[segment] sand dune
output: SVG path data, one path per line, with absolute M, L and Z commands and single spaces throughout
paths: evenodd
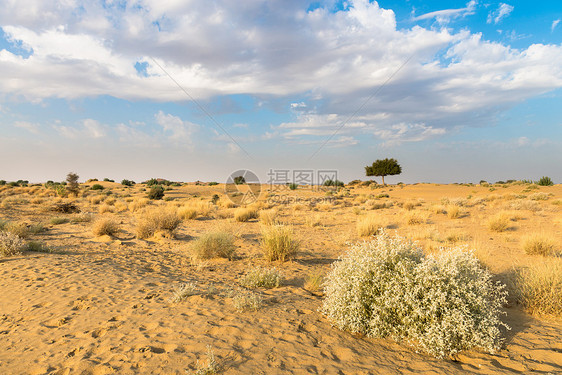
M 280 288 L 261 290 L 265 303 L 258 311 L 237 312 L 232 306 L 230 289 L 237 287 L 239 278 L 254 264 L 265 264 L 258 252 L 259 223 L 239 223 L 242 235 L 237 238 L 238 257 L 232 261 L 215 260 L 193 265 L 188 255 L 190 241 L 212 226 L 214 220 L 193 220 L 182 224 L 175 240 L 163 238 L 146 241 L 134 239 L 133 222 L 126 221 L 127 213 L 111 214 L 123 221 L 122 230 L 116 237 L 96 238 L 89 231 L 89 223 L 58 225 L 38 237 L 62 253 L 31 253 L 0 259 L 0 374 L 182 374 L 195 370 L 197 361 L 206 362 L 207 345 L 211 347 L 226 374 L 445 374 L 562 373 L 562 322 L 553 318 L 533 318 L 516 304 L 507 308 L 507 322 L 512 328 L 503 349 L 494 356 L 475 350 L 464 352 L 452 359 L 439 360 L 392 341 L 355 336 L 331 327 L 318 311 L 323 297 L 303 289 L 304 277 L 313 270 L 327 271 L 330 263 L 345 249 L 345 233 L 354 233 L 352 213 L 336 217 L 327 215 L 323 227 L 311 228 L 301 225 L 305 240 L 301 254 L 294 260 L 278 266 L 287 280 Z M 174 288 L 182 282 L 195 282 L 195 294 L 178 303 L 170 302 Z M 21 207 L 3 211 L 8 219 L 33 217 L 33 209 Z M 397 199 L 422 196 L 415 186 L 408 191 L 395 191 Z M 307 214 L 305 210 L 286 213 L 287 218 L 301 224 Z M 426 200 L 461 192 L 448 190 L 425 196 Z M 351 208 L 335 206 L 342 213 Z M 340 235 L 344 241 L 333 240 Z M 499 243 L 499 249 L 509 242 Z

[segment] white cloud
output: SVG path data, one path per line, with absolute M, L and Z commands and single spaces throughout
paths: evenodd
M 490 24 L 493 22 L 494 24 L 498 24 L 503 19 L 509 16 L 510 13 L 514 10 L 514 6 L 504 3 L 500 3 L 500 4 L 497 10 L 489 13 L 487 19 L 487 23 Z
M 165 136 L 167 136 L 169 140 L 176 144 L 180 144 L 188 146 L 192 146 L 193 142 L 192 135 L 199 127 L 199 125 L 183 120 L 179 117 L 159 111 L 155 116 L 156 123 L 163 129 Z
M 39 134 L 39 130 L 40 126 L 39 124 L 32 123 L 25 121 L 18 121 L 14 123 L 15 127 L 24 129 L 34 134 Z
M 260 104 L 265 97 L 284 98 L 297 117 L 293 124 L 286 123 L 277 128 L 287 137 L 330 135 L 337 123 L 344 123 L 362 103 L 366 103 L 342 130 L 342 137 L 359 133 L 372 134 L 376 126 L 389 129 L 397 124 L 423 124 L 432 129 L 447 129 L 473 123 L 492 123 L 498 111 L 537 95 L 562 87 L 562 46 L 535 44 L 520 50 L 485 40 L 467 30 L 457 33 L 444 29 L 428 29 L 417 26 L 407 29 L 397 29 L 394 12 L 367 0 L 354 0 L 347 11 L 332 12 L 322 7 L 310 12 L 303 10 L 301 2 L 266 2 L 262 0 L 243 2 L 218 1 L 211 7 L 205 2 L 130 0 L 100 4 L 83 0 L 68 0 L 57 3 L 33 0 L 23 8 L 14 0 L 8 0 L 0 12 L 0 23 L 11 41 L 18 41 L 34 52 L 28 59 L 5 50 L 0 50 L 0 70 L 7 79 L 0 80 L 0 93 L 36 100 L 47 98 L 78 98 L 107 95 L 129 100 L 186 101 L 185 95 L 154 62 L 153 58 L 196 99 L 205 100 L 220 95 L 239 94 L 255 96 Z M 196 126 L 175 116 L 159 113 L 155 120 L 169 139 L 189 143 Z M 443 10 L 422 15 L 416 19 L 451 19 L 473 14 L 477 2 L 471 1 L 464 8 Z M 74 127 L 59 127 L 58 131 L 72 137 L 102 135 L 103 127 L 77 131 Z M 491 17 L 491 22 L 501 22 L 514 8 L 503 2 Z M 373 99 L 366 101 L 409 57 L 409 62 Z M 148 63 L 146 78 L 138 74 L 133 65 L 139 61 Z M 132 133 L 128 124 L 119 129 L 121 137 Z M 136 139 L 143 141 L 142 135 L 137 134 Z
M 553 32 L 556 28 L 560 22 L 560 19 L 557 19 L 553 21 L 551 25 L 551 32 Z
M 448 22 L 452 19 L 474 14 L 477 3 L 478 2 L 474 0 L 469 1 L 464 8 L 450 9 L 441 10 L 427 13 L 413 18 L 413 21 L 417 21 L 435 18 L 437 22 L 442 24 Z
M 106 136 L 107 132 L 106 126 L 101 124 L 97 121 L 92 119 L 85 119 L 81 121 L 79 126 L 75 126 L 53 125 L 53 127 L 59 134 L 65 138 L 74 139 L 97 139 L 102 138 Z

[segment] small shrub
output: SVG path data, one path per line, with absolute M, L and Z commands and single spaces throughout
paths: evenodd
M 107 235 L 112 236 L 119 231 L 119 227 L 116 221 L 108 218 L 102 218 L 95 221 L 92 226 L 92 231 L 95 236 L 100 236 Z
M 551 197 L 548 196 L 550 195 L 543 192 L 540 192 L 536 193 L 529 195 L 529 199 L 536 201 L 543 200 L 547 200 Z
M 488 220 L 488 226 L 491 231 L 498 232 L 502 232 L 507 230 L 510 226 L 510 222 L 509 217 L 507 214 L 503 213 L 499 213 L 493 217 Z
M 411 202 L 407 202 L 403 204 L 403 207 L 404 209 L 409 211 L 414 209 L 415 208 L 415 204 Z
M 207 364 L 202 364 L 197 361 L 195 375 L 213 375 L 218 374 L 223 371 L 223 367 L 216 359 L 213 350 L 209 344 L 207 347 Z
M 415 225 L 424 224 L 428 221 L 428 217 L 427 213 L 420 212 L 414 211 L 410 211 L 412 212 L 408 212 L 405 216 L 406 221 L 408 225 Z
M 262 238 L 261 243 L 265 258 L 270 261 L 274 261 L 278 260 L 284 262 L 294 257 L 298 251 L 300 246 L 299 241 L 294 238 L 293 230 L 291 226 L 287 226 L 280 224 L 262 227 Z
M 454 354 L 462 350 L 479 347 L 491 352 L 498 350 L 502 342 L 500 327 L 508 327 L 499 320 L 502 305 L 507 301 L 504 286 L 492 282 L 492 276 L 481 267 L 476 257 L 471 253 L 458 248 L 435 255 L 424 256 L 422 250 L 409 241 L 397 236 L 392 238 L 382 231 L 373 241 L 354 244 L 333 266 L 325 281 L 325 299 L 321 310 L 333 324 L 340 329 L 373 337 L 390 337 L 416 346 L 426 352 L 439 358 Z
M 148 193 L 148 198 L 152 200 L 159 200 L 163 198 L 165 194 L 164 192 L 164 188 L 160 185 L 156 185 L 152 187 Z
M 94 190 L 102 190 L 105 188 L 100 184 L 95 184 L 89 189 Z
M 28 241 L 24 248 L 25 251 L 36 252 L 49 253 L 54 252 L 43 243 L 38 241 Z
M 218 182 L 209 182 L 208 184 L 209 186 L 213 186 L 218 185 Z
M 258 210 L 254 208 L 250 207 L 244 208 L 240 208 L 236 209 L 234 213 L 234 219 L 239 222 L 245 222 L 252 219 L 257 219 L 258 217 Z
M 55 218 L 51 218 L 49 222 L 53 225 L 58 225 L 67 223 L 70 221 L 66 218 L 62 217 L 53 217 Z
M 292 183 L 291 182 L 288 186 L 290 190 L 296 190 L 298 188 L 298 184 Z
M 357 223 L 357 231 L 358 235 L 363 237 L 375 235 L 380 229 L 385 227 L 383 221 L 378 216 L 370 215 L 363 218 L 360 218 Z
M 24 242 L 22 238 L 14 233 L 8 232 L 0 232 L 0 255 L 4 257 L 10 256 L 17 255 L 21 253 L 24 246 Z
M 523 248 L 527 254 L 532 255 L 544 255 L 542 256 L 554 255 L 556 243 L 553 239 L 543 234 L 531 234 L 523 238 Z
M 279 287 L 282 281 L 282 276 L 276 268 L 263 268 L 258 266 L 250 270 L 240 281 L 241 285 L 247 288 L 256 288 L 260 287 L 267 288 L 274 288 Z
M 550 177 L 546 176 L 542 176 L 536 183 L 537 185 L 542 186 L 550 186 L 554 185 L 554 184 Z
M 235 309 L 239 312 L 243 312 L 247 310 L 251 310 L 256 311 L 263 305 L 263 299 L 261 295 L 255 292 L 248 290 L 239 290 L 234 293 L 232 299 L 232 303 Z
M 236 248 L 234 241 L 234 235 L 230 233 L 222 231 L 217 231 L 204 234 L 192 243 L 191 250 L 193 259 L 198 260 L 217 258 L 219 257 L 231 259 L 234 255 Z
M 537 201 L 529 200 L 522 200 L 520 201 L 512 202 L 509 207 L 514 210 L 528 210 L 534 212 L 536 212 L 540 210 L 540 206 Z
M 196 287 L 194 283 L 183 283 L 178 286 L 173 292 L 172 296 L 170 299 L 171 302 L 177 303 L 182 301 L 188 298 L 189 296 L 194 295 L 195 290 L 195 286 Z
M 2 230 L 9 233 L 13 234 L 23 239 L 27 238 L 28 237 L 30 233 L 29 228 L 26 223 L 22 222 L 5 222 Z
M 336 180 L 329 179 L 325 181 L 324 180 L 323 186 L 330 187 L 343 187 L 345 184 L 343 182 L 336 179 Z

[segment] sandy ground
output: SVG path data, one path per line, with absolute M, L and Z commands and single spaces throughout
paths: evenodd
M 487 187 L 419 184 L 402 188 L 354 189 L 336 205 L 309 207 L 281 206 L 280 217 L 293 224 L 302 241 L 301 253 L 291 262 L 273 264 L 284 274 L 285 281 L 280 288 L 261 290 L 266 304 L 257 311 L 238 312 L 233 308 L 229 290 L 238 287 L 240 277 L 253 265 L 267 265 L 260 253 L 260 225 L 256 220 L 237 224 L 230 218 L 219 219 L 215 212 L 211 217 L 184 221 L 173 238 L 156 238 L 141 240 L 135 238 L 135 215 L 127 210 L 105 214 L 121 221 L 121 232 L 115 237 L 95 237 L 91 232 L 91 222 L 48 225 L 48 231 L 32 236 L 60 253 L 28 253 L 0 260 L 0 374 L 180 374 L 196 372 L 197 362 L 207 363 L 207 345 L 212 349 L 225 374 L 420 374 L 562 373 L 562 321 L 551 317 L 532 317 L 512 302 L 506 309 L 506 321 L 513 329 L 507 333 L 504 348 L 494 356 L 475 350 L 463 352 L 454 358 L 439 360 L 389 340 L 360 337 L 335 329 L 318 311 L 322 301 L 321 292 L 309 292 L 303 287 L 306 276 L 316 272 L 327 272 L 331 263 L 345 251 L 347 241 L 359 241 L 355 226 L 360 217 L 373 213 L 385 218 L 393 230 L 418 240 L 426 248 L 452 245 L 438 239 L 452 231 L 463 232 L 466 244 L 481 246 L 493 262 L 489 267 L 499 275 L 514 265 L 534 260 L 521 250 L 520 237 L 526 233 L 546 230 L 561 243 L 560 205 L 551 203 L 562 198 L 562 186 L 542 188 L 525 194 L 544 192 L 550 195 L 536 211 L 521 210 L 521 217 L 508 232 L 492 233 L 484 226 L 486 218 L 514 202 L 511 195 L 521 194 L 522 185 L 490 191 Z M 194 265 L 189 256 L 190 242 L 220 222 L 230 222 L 237 230 L 237 257 L 233 260 L 215 260 Z M 34 204 L 26 202 L 7 204 L 1 208 L 0 219 L 47 223 L 52 216 L 66 216 L 43 210 L 53 198 L 44 197 L 45 202 Z M 469 197 L 495 197 L 484 204 L 466 205 L 460 218 L 454 219 L 435 213 L 432 207 L 441 204 L 442 198 Z M 221 187 L 186 186 L 168 192 L 175 199 L 167 204 L 209 197 L 222 191 Z M 386 209 L 353 211 L 355 207 L 364 207 L 361 196 L 387 193 L 394 206 Z M 404 224 L 405 211 L 398 203 L 419 202 L 414 210 L 427 213 L 428 219 L 423 225 Z M 177 304 L 169 301 L 174 289 L 182 282 L 196 282 L 196 294 Z M 122 192 L 116 183 L 114 187 L 118 202 L 142 194 L 137 188 Z M 83 211 L 97 213 L 97 205 L 89 203 L 88 197 L 76 200 Z M 312 215 L 318 215 L 322 225 L 311 228 L 304 223 Z M 307 197 L 320 193 L 292 191 L 285 194 Z

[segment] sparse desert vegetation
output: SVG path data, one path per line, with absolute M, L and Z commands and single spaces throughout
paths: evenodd
M 50 353 L 49 364 L 29 370 L 43 374 L 50 366 L 57 371 L 84 372 L 90 364 L 102 373 L 104 364 L 89 362 L 80 347 L 103 351 L 106 346 L 121 360 L 108 360 L 118 373 L 139 364 L 150 373 L 219 370 L 251 373 L 262 369 L 275 372 L 284 353 L 292 352 L 294 358 L 285 359 L 286 366 L 305 373 L 313 364 L 329 373 L 341 371 L 346 362 L 329 359 L 349 356 L 354 371 L 384 373 L 389 363 L 397 369 L 422 373 L 442 367 L 444 372 L 504 373 L 498 361 L 524 372 L 536 369 L 532 363 L 541 363 L 541 369 L 555 373 L 560 370 L 555 342 L 562 341 L 560 260 L 562 187 L 511 183 L 472 186 L 427 184 L 388 186 L 358 183 L 336 191 L 312 193 L 301 187 L 286 190 L 304 199 L 287 204 L 268 201 L 265 193 L 258 202 L 243 206 L 230 202 L 219 185 L 189 183 L 174 185 L 156 179 L 154 185 L 92 181 L 78 186 L 78 194 L 60 190 L 58 183 L 36 186 L 0 185 L 0 291 L 4 297 L 0 323 L 0 342 L 6 349 L 0 356 L 0 370 L 18 368 L 15 360 L 31 340 L 36 343 L 30 355 L 41 359 L 40 353 Z M 149 199 L 147 195 L 153 185 L 165 188 L 164 199 Z M 206 344 L 211 345 L 221 357 L 207 362 Z M 21 316 L 28 316 L 25 332 L 17 329 Z M 51 340 L 60 340 L 61 335 L 73 335 L 73 340 L 58 341 L 54 352 Z M 372 353 L 383 353 L 388 364 L 379 364 Z M 246 362 L 237 361 L 242 352 L 249 353 Z M 306 198 L 319 198 L 313 205 Z M 365 334 L 360 340 L 352 332 Z M 224 353 L 235 353 L 231 360 Z

